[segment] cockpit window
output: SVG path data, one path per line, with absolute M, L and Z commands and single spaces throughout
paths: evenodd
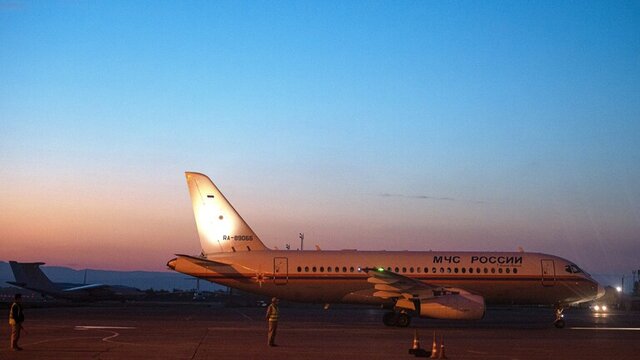
M 581 273 L 583 272 L 578 266 L 574 264 L 570 264 L 565 266 L 565 271 L 569 273 Z

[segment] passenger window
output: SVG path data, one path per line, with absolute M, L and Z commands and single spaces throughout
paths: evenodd
M 438 272 L 437 271 L 437 270 L 434 266 L 432 269 L 433 274 L 434 273 Z
M 302 269 L 299 265 L 297 268 L 297 272 L 301 272 L 302 270 Z
M 506 268 L 505 271 L 508 275 L 510 272 L 510 268 Z
M 350 272 L 354 272 L 354 267 L 351 267 L 349 268 Z
M 495 268 L 491 268 L 491 273 L 494 274 L 495 274 L 496 271 Z
M 409 271 L 411 272 L 409 273 L 414 273 L 414 268 L 412 267 L 410 267 Z
M 317 268 L 314 266 L 312 269 L 312 270 L 314 273 L 317 272 Z
M 320 272 L 324 272 L 324 267 L 320 267 Z
M 518 271 L 518 269 L 516 268 L 515 269 L 514 267 L 513 272 L 515 275 Z
M 454 267 L 454 273 L 456 273 L 456 275 L 459 271 L 460 270 L 456 267 L 455 269 Z
M 485 267 L 483 270 L 486 275 L 488 272 L 488 268 Z
M 337 265 L 335 268 L 335 272 L 339 272 L 340 269 Z
M 402 270 L 403 273 L 406 273 L 407 271 L 406 267 L 403 267 Z
M 503 273 L 503 269 L 502 268 L 498 268 L 498 273 L 502 274 Z
M 395 272 L 398 273 L 399 273 L 399 268 L 397 267 L 395 267 Z
M 347 272 L 347 268 L 345 266 L 344 268 L 343 266 L 342 271 L 346 273 Z
M 331 272 L 332 270 L 333 269 L 329 266 L 328 268 L 327 266 L 327 272 Z
M 445 271 L 443 267 L 440 268 L 440 273 L 444 273 L 444 271 Z
M 309 272 L 309 267 L 307 266 L 305 266 L 304 270 L 305 272 Z
M 461 271 L 463 274 L 466 273 L 466 268 L 461 268 Z
M 424 267 L 424 273 L 428 273 L 429 271 L 428 267 Z
M 447 273 L 451 273 L 452 271 L 450 267 L 447 268 Z
M 469 269 L 469 273 L 473 273 L 473 268 L 470 267 Z

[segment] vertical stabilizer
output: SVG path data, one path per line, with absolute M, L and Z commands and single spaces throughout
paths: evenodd
M 249 251 L 268 250 L 258 237 L 227 200 L 209 178 L 205 175 L 193 172 L 185 172 L 186 177 L 192 203 L 194 214 L 202 248 L 204 254 L 223 252 Z
M 54 283 L 48 278 L 40 268 L 40 266 L 45 264 L 41 262 L 31 263 L 21 263 L 14 261 L 10 261 L 10 265 L 15 279 L 15 285 L 38 291 L 53 292 L 58 290 Z

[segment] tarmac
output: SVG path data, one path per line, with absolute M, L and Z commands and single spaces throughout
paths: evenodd
M 324 310 L 320 307 L 281 307 L 281 319 L 276 340 L 278 347 L 267 347 L 267 327 L 264 308 L 226 308 L 218 305 L 186 303 L 180 304 L 119 304 L 26 309 L 25 332 L 21 340 L 22 352 L 9 351 L 9 328 L 6 322 L 1 328 L 1 336 L 6 342 L 0 349 L 0 359 L 332 359 L 411 359 L 408 353 L 416 330 L 422 347 L 430 351 L 434 332 L 439 340 L 444 337 L 446 355 L 450 359 L 638 359 L 640 352 L 640 313 L 616 311 L 598 317 L 588 309 L 571 309 L 566 312 L 567 327 L 558 330 L 552 326 L 553 314 L 551 308 L 489 308 L 484 320 L 465 322 L 414 318 L 409 328 L 393 328 L 382 325 L 382 310 L 363 307 L 337 307 Z

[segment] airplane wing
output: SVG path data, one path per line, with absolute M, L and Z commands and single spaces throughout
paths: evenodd
M 373 295 L 384 299 L 396 298 L 415 299 L 427 299 L 449 294 L 473 294 L 467 290 L 460 288 L 428 284 L 381 268 L 367 268 L 365 270 L 370 277 L 366 280 L 373 285 L 376 291 Z
M 100 284 L 87 284 L 89 285 L 84 285 L 76 287 L 68 288 L 61 290 L 64 292 L 90 292 L 96 290 L 106 290 L 110 288 L 110 285 Z
M 145 294 L 143 292 L 136 288 L 118 285 L 94 284 L 85 285 L 63 289 L 61 294 L 67 294 L 73 299 L 99 300 L 122 299 L 135 299 Z
M 366 280 L 373 285 L 376 291 L 373 295 L 384 299 L 395 298 L 403 298 L 407 299 L 418 298 L 431 298 L 435 296 L 435 293 L 442 290 L 442 286 L 433 286 L 411 278 L 380 268 L 366 269 L 369 278 Z
M 391 300 L 395 302 L 394 307 L 410 311 L 416 311 L 420 316 L 444 319 L 480 319 L 484 315 L 485 309 L 484 298 L 480 295 L 472 293 L 464 289 L 445 286 L 438 286 L 413 279 L 381 268 L 375 269 L 365 269 L 370 277 L 366 280 L 374 285 L 375 291 L 372 295 L 386 300 Z

